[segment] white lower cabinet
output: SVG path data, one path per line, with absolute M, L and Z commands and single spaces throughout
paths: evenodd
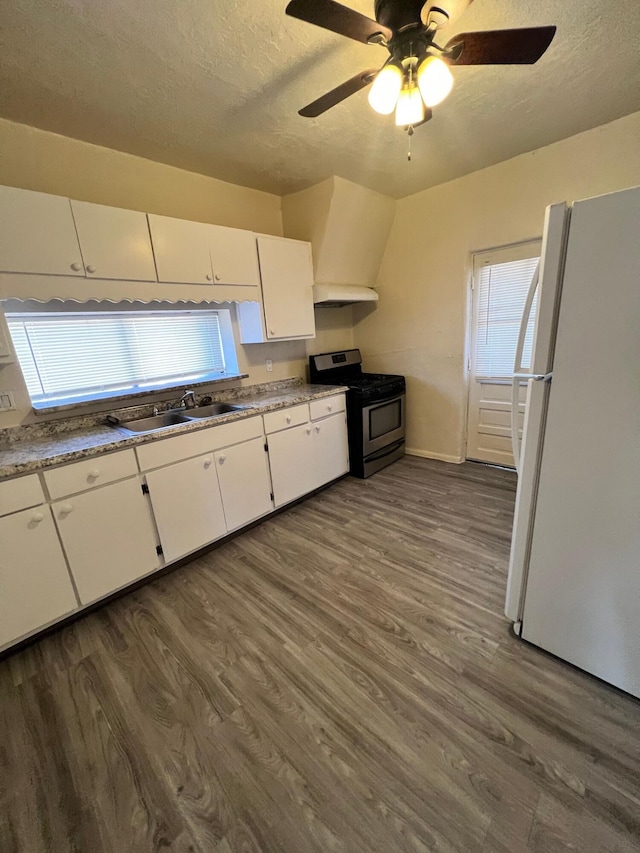
M 347 432 L 344 412 L 313 422 L 314 452 L 314 471 L 316 480 L 315 489 L 339 477 L 347 472 L 349 468 Z
M 268 436 L 269 455 L 275 507 L 279 507 L 313 490 L 316 481 L 313 452 L 313 431 L 310 422 Z
M 270 512 L 273 508 L 269 475 L 264 439 L 260 437 L 225 449 L 215 454 L 216 466 L 228 532 L 233 531 Z
M 156 548 L 156 537 L 148 501 L 143 493 L 139 478 L 135 477 L 117 483 L 69 497 L 52 504 L 53 514 L 82 605 L 88 604 L 126 585 L 158 568 L 160 563 Z
M 0 648 L 70 613 L 77 608 L 77 602 L 52 518 L 50 509 L 44 505 L 0 518 L 0 613 Z
M 267 435 L 275 506 L 279 507 L 296 499 L 345 474 L 349 469 L 346 419 L 344 410 L 337 414 Z
M 165 560 L 171 562 L 223 536 L 227 531 L 213 453 L 172 464 L 146 474 L 147 483 Z

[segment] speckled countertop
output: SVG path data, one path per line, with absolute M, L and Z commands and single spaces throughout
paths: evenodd
M 19 475 L 33 472 L 69 462 L 222 424 L 339 393 L 348 390 L 342 386 L 306 385 L 299 380 L 288 380 L 262 385 L 227 390 L 215 396 L 217 401 L 241 403 L 244 408 L 239 411 L 161 429 L 154 432 L 132 435 L 117 428 L 104 425 L 105 414 L 0 431 L 0 480 Z M 151 415 L 150 406 L 115 411 L 123 421 Z

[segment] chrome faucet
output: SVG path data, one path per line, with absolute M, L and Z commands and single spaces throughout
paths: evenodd
M 183 405 L 187 409 L 191 409 L 196 407 L 196 399 L 195 394 L 193 390 L 186 390 L 179 402 L 179 405 Z

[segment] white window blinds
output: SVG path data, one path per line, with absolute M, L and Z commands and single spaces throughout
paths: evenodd
M 87 313 L 7 314 L 7 322 L 32 402 L 52 404 L 107 397 L 121 393 L 204 379 L 226 372 L 218 312 L 163 311 L 138 313 L 117 312 Z
M 539 258 L 539 244 L 526 248 L 520 247 L 519 253 L 529 256 L 505 260 L 515 250 L 477 255 L 474 260 L 475 309 L 473 337 L 472 370 L 474 378 L 493 379 L 509 379 L 513 375 L 515 352 L 526 298 Z M 537 293 L 533 304 L 526 336 L 522 361 L 523 366 L 530 365 L 535 324 Z

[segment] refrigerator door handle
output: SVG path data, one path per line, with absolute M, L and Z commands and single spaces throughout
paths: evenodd
M 520 471 L 519 404 L 519 396 L 520 380 L 541 379 L 539 375 L 523 373 L 521 362 L 524 350 L 525 340 L 535 294 L 538 286 L 540 273 L 540 261 L 538 261 L 526 298 L 520 326 L 514 363 L 514 371 L 512 383 L 511 420 L 512 450 L 516 472 Z

